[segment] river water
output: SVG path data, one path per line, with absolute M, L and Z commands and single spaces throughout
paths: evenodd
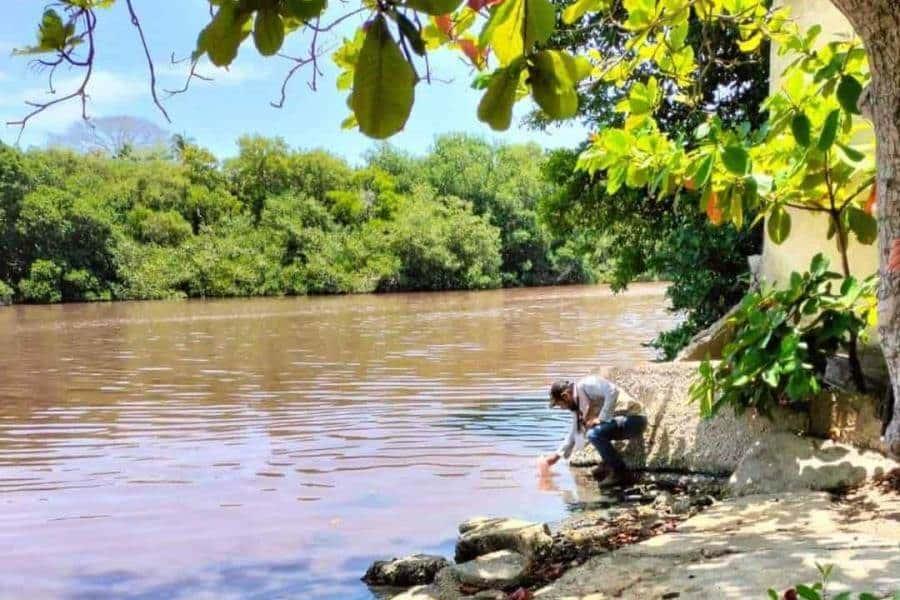
M 664 310 L 663 286 L 645 283 L 617 296 L 602 287 L 523 289 L 485 292 L 15 307 L 0 309 L 0 598 L 192 598 L 277 597 L 353 599 L 372 597 L 358 579 L 372 559 L 423 551 L 451 554 L 457 523 L 473 515 L 507 515 L 546 520 L 559 519 L 579 492 L 564 467 L 551 480 L 537 478 L 534 456 L 554 449 L 568 424 L 566 415 L 548 411 L 542 396 L 554 377 L 586 374 L 605 364 L 628 364 L 652 358 L 652 351 L 640 345 L 675 320 Z

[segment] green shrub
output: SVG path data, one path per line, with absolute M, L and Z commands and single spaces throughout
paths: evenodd
M 19 290 L 25 302 L 42 303 L 56 303 L 62 301 L 62 294 L 61 283 L 63 268 L 52 261 L 40 259 L 35 261 L 31 266 L 29 277 L 19 282 Z
M 804 403 L 821 389 L 827 358 L 848 350 L 853 337 L 861 335 L 874 317 L 875 278 L 871 277 L 861 283 L 852 277 L 844 278 L 828 270 L 828 261 L 820 254 L 813 258 L 809 273 L 792 273 L 788 288 L 781 290 L 770 289 L 751 293 L 745 296 L 731 322 L 735 329 L 735 339 L 724 347 L 722 360 L 715 366 L 708 359 L 699 366 L 700 378 L 691 388 L 691 399 L 699 403 L 701 412 L 706 417 L 713 416 L 723 405 L 731 405 L 738 413 L 751 406 L 766 415 L 774 405 L 796 405 Z
M 4 281 L 0 280 L 0 305 L 12 303 L 15 293 L 12 287 L 11 287 Z
M 192 227 L 179 212 L 173 210 L 157 211 L 141 206 L 130 211 L 128 218 L 129 228 L 133 237 L 141 242 L 169 246 L 178 246 L 192 234 Z

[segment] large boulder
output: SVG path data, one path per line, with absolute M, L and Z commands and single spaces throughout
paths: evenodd
M 729 475 L 736 469 L 747 448 L 757 441 L 777 432 L 803 432 L 808 430 L 808 415 L 788 410 L 778 411 L 771 420 L 749 411 L 739 416 L 726 407 L 713 419 L 705 420 L 700 417 L 697 405 L 689 401 L 689 388 L 697 373 L 698 362 L 674 362 L 670 363 L 653 363 L 627 368 L 610 368 L 603 374 L 622 388 L 619 405 L 624 408 L 631 404 L 638 407 L 648 419 L 648 426 L 642 438 L 619 443 L 626 463 L 632 468 L 643 468 L 651 470 L 670 470 L 717 475 Z M 576 466 L 593 466 L 601 462 L 594 448 L 587 443 L 585 449 L 573 455 L 571 465 Z
M 384 561 L 375 561 L 366 572 L 362 579 L 366 583 L 370 585 L 401 587 L 407 587 L 432 583 L 437 572 L 450 564 L 448 560 L 441 556 L 421 554 L 416 554 L 410 556 Z
M 463 522 L 459 527 L 460 536 L 456 544 L 455 559 L 458 564 L 500 550 L 511 550 L 528 557 L 551 545 L 552 541 L 549 528 L 546 524 L 513 519 L 478 517 Z
M 527 574 L 528 566 L 528 560 L 520 553 L 508 550 L 500 550 L 476 558 L 466 562 L 454 565 L 449 568 L 456 580 L 465 586 L 481 590 L 500 589 L 510 587 L 521 583 Z
M 393 596 L 391 600 L 448 600 L 441 593 L 440 589 L 434 585 L 420 585 L 409 589 L 397 595 Z
M 848 445 L 783 433 L 771 435 L 754 443 L 748 450 L 731 477 L 727 486 L 729 493 L 738 496 L 754 494 L 767 494 L 787 492 L 840 490 L 858 486 L 874 476 L 889 472 L 899 464 L 876 452 L 867 452 Z
M 859 447 L 884 452 L 885 448 L 881 435 L 883 425 L 880 404 L 874 397 L 864 394 L 831 390 L 827 390 L 814 397 L 810 404 L 810 435 L 849 444 Z

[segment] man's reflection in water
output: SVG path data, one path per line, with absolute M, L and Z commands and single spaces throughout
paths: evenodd
M 558 473 L 554 473 L 546 464 L 542 464 L 542 461 L 538 461 L 538 477 L 537 486 L 540 491 L 547 492 L 555 492 L 560 494 L 564 502 L 568 504 L 579 504 L 593 502 L 606 498 L 599 486 L 597 480 L 592 474 L 590 469 L 576 468 L 569 469 L 574 485 L 574 489 L 561 489 L 557 481 Z

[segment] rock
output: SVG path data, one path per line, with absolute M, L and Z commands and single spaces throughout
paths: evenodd
M 385 561 L 375 561 L 366 572 L 362 580 L 370 585 L 375 585 L 399 587 L 406 587 L 432 583 L 437 572 L 450 564 L 448 560 L 442 556 L 419 554 L 415 554 L 407 557 Z
M 712 359 L 721 359 L 723 348 L 734 338 L 735 328 L 729 322 L 740 307 L 736 305 L 718 320 L 707 328 L 697 333 L 691 340 L 676 356 L 675 361 L 701 361 L 708 357 Z
M 506 588 L 520 583 L 526 574 L 528 563 L 527 559 L 520 553 L 508 550 L 500 550 L 476 558 L 472 560 L 449 567 L 457 581 L 465 586 L 469 586 L 481 589 L 487 589 Z
M 392 597 L 392 600 L 447 600 L 440 595 L 440 592 L 436 586 L 430 585 L 421 585 L 409 589 L 399 594 Z
M 858 393 L 829 390 L 817 395 L 810 403 L 810 434 L 815 436 L 874 450 L 884 452 L 885 448 L 881 438 L 882 422 L 880 411 L 880 403 L 873 396 Z
M 800 582 L 812 583 L 820 579 L 814 562 L 823 560 L 836 566 L 828 585 L 831 598 L 850 587 L 875 593 L 875 597 L 887 597 L 900 588 L 900 559 L 896 553 L 900 538 L 900 495 L 864 496 L 836 503 L 824 492 L 801 492 L 782 497 L 752 496 L 728 499 L 684 522 L 675 530 L 591 559 L 563 574 L 561 578 L 535 592 L 534 600 L 558 600 L 615 598 L 623 600 L 660 599 L 663 595 L 678 593 L 680 599 L 703 600 L 710 598 L 762 598 L 768 588 L 783 590 Z
M 752 445 L 729 480 L 728 492 L 737 496 L 753 494 L 792 492 L 803 490 L 840 490 L 857 486 L 876 475 L 888 472 L 899 464 L 878 453 L 861 451 L 851 446 L 834 442 L 782 433 L 772 435 Z
M 653 503 L 653 508 L 657 510 L 661 510 L 665 511 L 669 510 L 674 502 L 674 498 L 670 492 L 666 491 L 663 491 L 658 494 Z
M 458 564 L 498 550 L 512 550 L 526 556 L 531 556 L 552 543 L 549 527 L 545 524 L 531 522 L 515 519 L 479 517 L 466 521 L 459 526 L 460 536 L 456 544 L 455 559 Z
M 734 471 L 747 448 L 755 442 L 773 433 L 785 431 L 800 432 L 808 430 L 808 415 L 784 409 L 775 411 L 775 417 L 771 420 L 748 411 L 741 416 L 736 416 L 730 408 L 724 408 L 714 419 L 701 419 L 697 405 L 689 401 L 689 388 L 697 373 L 698 363 L 677 362 L 649 364 L 626 368 L 610 368 L 604 374 L 621 387 L 620 404 L 635 402 L 643 406 L 643 413 L 648 419 L 648 426 L 642 438 L 617 443 L 629 467 L 653 470 L 667 470 L 714 475 L 729 475 Z M 585 449 L 572 456 L 572 466 L 592 466 L 602 462 L 594 449 L 589 443 Z
M 679 498 L 672 503 L 671 507 L 671 511 L 673 514 L 680 515 L 685 514 L 691 511 L 693 504 L 689 498 Z
M 470 596 L 466 596 L 467 600 L 507 600 L 507 595 L 505 592 L 498 590 L 484 590 Z

